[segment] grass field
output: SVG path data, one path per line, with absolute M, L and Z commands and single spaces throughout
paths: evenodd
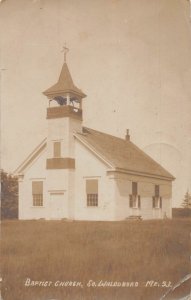
M 109 222 L 77 222 L 55 221 L 3 221 L 1 227 L 2 239 L 1 255 L 2 291 L 2 300 L 48 300 L 52 299 L 91 300 L 142 300 L 158 300 L 169 289 L 161 286 L 163 282 L 174 284 L 190 272 L 189 260 L 190 252 L 190 242 L 189 237 L 191 229 L 191 219 L 178 219 L 176 220 L 143 221 Z M 90 279 L 97 285 L 101 281 L 124 283 L 138 282 L 138 287 L 118 287 L 86 286 Z M 57 281 L 61 282 L 76 281 L 81 282 L 80 286 L 54 286 Z M 31 278 L 30 285 L 34 281 L 48 282 L 49 286 L 25 286 L 27 278 Z M 146 281 L 156 281 L 160 286 L 145 286 Z

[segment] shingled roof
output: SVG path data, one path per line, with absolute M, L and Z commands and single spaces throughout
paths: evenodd
M 170 180 L 174 180 L 175 179 L 172 174 L 171 174 L 149 156 L 140 149 L 134 144 L 130 141 L 125 140 L 105 133 L 94 130 L 89 128 L 83 127 L 83 133 L 77 133 L 74 135 L 78 138 L 92 149 L 93 149 L 101 156 L 107 161 L 117 170 L 124 170 L 128 172 L 139 173 L 151 176 L 155 176 Z
M 57 83 L 52 86 L 48 89 L 43 92 L 46 96 L 52 97 L 66 93 L 71 93 L 83 98 L 87 96 L 78 88 L 74 85 L 70 72 L 66 63 L 64 63 L 62 69 Z

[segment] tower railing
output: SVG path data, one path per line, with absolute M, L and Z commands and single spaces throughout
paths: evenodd
M 48 107 L 47 110 L 47 119 L 56 118 L 66 117 L 70 117 L 82 118 L 82 109 L 69 105 L 64 105 L 62 106 L 52 107 Z

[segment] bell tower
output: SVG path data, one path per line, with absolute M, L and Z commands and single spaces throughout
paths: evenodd
M 49 101 L 49 106 L 47 109 L 48 131 L 47 144 L 47 160 L 46 169 L 66 169 L 75 168 L 74 148 L 73 131 L 82 131 L 82 99 L 87 96 L 78 88 L 74 84 L 69 70 L 66 61 L 66 56 L 69 49 L 63 46 L 64 57 L 64 61 L 59 78 L 56 84 L 55 84 L 48 89 L 43 92 L 44 95 L 46 95 Z
M 46 174 L 47 206 L 49 210 L 49 219 L 60 218 L 67 218 L 74 219 L 74 201 L 75 197 L 74 193 L 75 177 L 75 141 L 73 135 L 74 131 L 82 131 L 82 99 L 87 96 L 78 88 L 74 84 L 66 62 L 66 56 L 69 48 L 64 47 L 64 61 L 59 78 L 56 84 L 55 84 L 42 93 L 48 98 L 47 117 L 48 127 L 46 161 Z

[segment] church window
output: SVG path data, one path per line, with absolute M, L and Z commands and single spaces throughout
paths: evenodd
M 33 206 L 43 206 L 43 181 L 33 181 L 32 184 L 32 190 L 33 202 Z
M 56 143 L 55 141 L 53 145 L 53 149 L 54 153 L 53 151 L 54 158 L 55 158 L 61 157 L 61 142 L 56 141 Z
M 96 179 L 90 179 L 86 180 L 86 188 L 87 202 L 87 206 L 98 206 L 98 180 Z
M 132 194 L 129 195 L 129 207 L 132 208 L 140 208 L 141 206 L 141 198 L 139 194 L 138 196 L 138 183 L 136 182 L 132 182 Z
M 162 197 L 160 195 L 160 187 L 159 185 L 155 185 L 155 195 L 153 197 L 153 208 L 162 208 Z
M 158 197 L 159 197 L 159 193 L 161 192 L 159 192 L 160 188 L 159 185 L 155 185 L 155 196 Z
M 133 195 L 137 195 L 138 191 L 137 193 L 138 189 L 138 185 L 137 182 L 132 182 L 132 193 Z

